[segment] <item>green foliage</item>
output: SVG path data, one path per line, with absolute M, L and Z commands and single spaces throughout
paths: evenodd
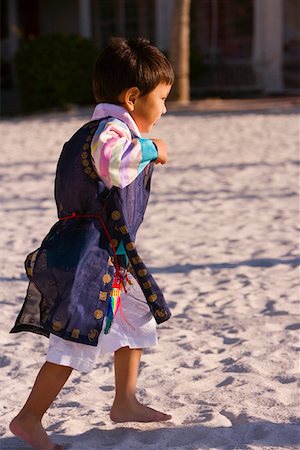
M 23 41 L 20 46 L 15 56 L 17 75 L 23 111 L 28 112 L 58 108 L 63 108 L 70 104 L 84 104 L 93 102 L 92 85 L 91 78 L 97 51 L 92 42 L 78 35 L 50 34 L 28 41 Z

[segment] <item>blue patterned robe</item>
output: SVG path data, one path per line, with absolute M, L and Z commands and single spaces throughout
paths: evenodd
M 137 253 L 135 246 L 136 233 L 143 219 L 150 193 L 150 185 L 154 162 L 149 163 L 145 168 L 129 185 L 122 189 L 114 187 L 108 190 L 94 171 L 90 145 L 100 120 L 95 120 L 85 125 L 65 144 L 58 162 L 55 185 L 55 197 L 59 218 L 43 241 L 40 247 L 28 256 L 25 263 L 29 284 L 25 301 L 11 332 L 30 331 L 47 336 L 51 333 L 68 340 L 96 346 L 107 313 L 113 277 L 115 272 L 113 247 L 117 248 L 122 240 L 131 269 L 141 288 L 157 324 L 168 320 L 171 314 L 163 295 L 149 271 Z M 94 217 L 76 217 L 81 215 L 91 215 Z M 104 226 L 110 234 L 108 239 Z M 97 217 L 101 212 L 101 219 Z

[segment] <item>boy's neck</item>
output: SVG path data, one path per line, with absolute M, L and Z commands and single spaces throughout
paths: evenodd
M 110 116 L 114 117 L 126 123 L 129 128 L 136 136 L 140 137 L 141 134 L 134 120 L 128 111 L 122 106 L 114 104 L 108 103 L 100 103 L 96 105 L 96 106 L 92 116 L 92 120 L 101 119 Z

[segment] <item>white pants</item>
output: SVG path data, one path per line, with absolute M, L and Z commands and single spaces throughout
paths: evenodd
M 157 343 L 156 323 L 150 311 L 140 287 L 134 277 L 129 275 L 132 285 L 128 283 L 126 286 L 127 293 L 123 292 L 121 296 L 121 305 L 114 319 L 108 334 L 104 334 L 106 320 L 104 320 L 103 327 L 96 347 L 71 341 L 65 340 L 55 335 L 50 334 L 47 361 L 53 363 L 70 367 L 79 371 L 87 373 L 92 370 L 98 356 L 115 351 L 122 347 L 137 348 L 144 348 L 156 345 Z

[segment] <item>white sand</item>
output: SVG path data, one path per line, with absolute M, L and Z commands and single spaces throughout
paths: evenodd
M 139 380 L 139 397 L 143 402 L 172 414 L 173 421 L 162 424 L 113 424 L 107 416 L 113 397 L 114 379 L 111 355 L 99 362 L 96 369 L 88 376 L 75 372 L 45 418 L 45 426 L 56 441 L 66 445 L 69 450 L 130 449 L 300 449 L 298 409 L 299 403 L 297 353 L 299 349 L 299 257 L 297 243 L 299 116 L 294 111 L 243 114 L 171 115 L 164 117 L 151 135 L 164 138 L 170 143 L 170 162 L 164 167 L 157 167 L 152 186 L 152 196 L 144 223 L 138 235 L 138 248 L 164 291 L 173 311 L 172 319 L 159 327 L 160 342 L 157 349 L 144 353 Z M 1 263 L 1 294 L 0 335 L 2 350 L 0 358 L 1 390 L 0 449 L 5 450 L 29 449 L 9 432 L 8 425 L 27 397 L 37 372 L 45 358 L 47 339 L 28 333 L 8 334 L 21 307 L 27 285 L 23 264 L 26 255 L 37 247 L 56 219 L 53 189 L 55 167 L 62 145 L 81 124 L 88 120 L 90 111 L 85 110 L 71 115 L 55 114 L 1 121 Z

